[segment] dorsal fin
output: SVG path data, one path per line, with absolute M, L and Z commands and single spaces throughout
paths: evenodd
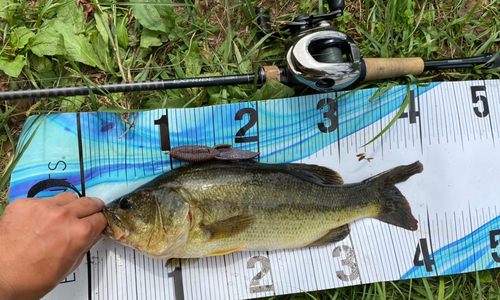
M 335 171 L 326 167 L 316 165 L 300 164 L 296 163 L 293 163 L 285 165 L 294 175 L 298 176 L 303 179 L 315 182 L 320 184 L 337 185 L 341 185 L 344 183 L 342 177 Z

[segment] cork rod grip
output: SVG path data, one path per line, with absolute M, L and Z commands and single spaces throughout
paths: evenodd
M 386 79 L 390 78 L 401 77 L 409 74 L 414 75 L 420 75 L 424 70 L 424 61 L 420 58 L 368 58 L 363 60 L 365 64 L 366 68 L 366 75 L 363 81 L 368 81 L 380 79 Z

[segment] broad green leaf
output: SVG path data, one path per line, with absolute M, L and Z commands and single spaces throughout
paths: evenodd
M 128 47 L 128 44 L 129 42 L 127 29 L 125 25 L 125 18 L 122 18 L 124 19 L 120 22 L 119 23 L 117 27 L 117 38 L 119 45 L 125 49 L 129 48 Z
M 100 68 L 102 71 L 104 68 L 86 37 L 81 34 L 74 33 L 74 28 L 67 26 L 60 20 L 57 20 L 53 23 L 56 29 L 64 38 L 64 44 L 67 52 L 66 57 L 71 60 L 80 62 L 91 66 Z
M 483 270 L 477 272 L 477 276 L 481 284 L 485 284 L 490 283 L 493 281 L 492 273 L 491 275 L 490 270 Z
M 16 9 L 16 5 L 15 1 L 9 0 L 0 0 L 0 19 L 4 19 L 8 21 L 10 25 L 10 22 L 11 24 L 13 20 L 12 20 L 14 12 Z
M 35 36 L 35 34 L 25 26 L 21 26 L 23 27 L 18 27 L 13 29 L 11 33 L 11 37 L 10 41 L 12 48 L 17 49 L 23 49 L 28 42 L 31 37 Z
M 104 41 L 102 35 L 98 34 L 94 34 L 89 36 L 89 40 L 93 47 L 95 52 L 100 60 L 104 65 L 106 73 L 107 72 L 113 73 L 114 71 L 114 64 L 113 57 L 111 57 L 111 55 L 108 43 Z
M 11 0 L 0 0 L 0 19 L 7 19 L 7 12 L 8 6 L 11 2 Z
M 160 46 L 162 43 L 159 37 L 161 33 L 162 32 L 157 31 L 153 31 L 146 28 L 144 28 L 141 37 L 140 43 L 140 47 L 145 48 L 149 48 L 155 46 Z
M 203 64 L 201 55 L 197 44 L 195 43 L 194 42 L 189 50 L 189 54 L 185 57 L 186 77 L 190 78 L 199 76 L 201 72 L 202 64 Z
M 57 20 L 61 22 L 60 24 L 64 24 L 65 27 L 69 27 L 74 28 L 74 32 L 80 32 L 84 30 L 84 21 L 85 23 L 84 14 L 82 8 L 77 5 L 77 1 L 73 0 L 66 0 L 64 4 L 57 11 Z
M 66 53 L 63 36 L 59 33 L 52 27 L 49 27 L 41 31 L 29 40 L 28 44 L 32 52 L 38 56 L 41 57 L 45 55 L 51 56 L 58 55 L 65 55 Z
M 14 60 L 9 60 L 8 58 L 4 57 L 0 58 L 0 70 L 4 71 L 8 76 L 14 77 L 18 77 L 20 74 L 24 66 L 27 64 L 26 59 L 24 55 L 17 55 Z
M 76 96 L 72 97 L 66 97 L 62 98 L 62 100 L 60 106 L 61 111 L 66 112 L 74 112 L 78 110 L 82 105 L 85 101 L 85 96 Z
M 163 33 L 168 35 L 171 30 L 175 27 L 175 15 L 172 8 L 169 6 L 154 5 L 150 5 L 146 2 L 143 4 L 133 6 L 132 11 L 135 17 L 144 28 L 155 31 L 159 31 Z M 151 2 L 156 2 L 154 1 L 148 1 Z
M 107 46 L 109 39 L 110 35 L 107 33 L 110 32 L 109 26 L 107 22 L 107 14 L 105 13 L 103 14 L 95 14 L 96 27 L 99 33 L 103 40 L 106 44 Z
M 294 94 L 294 89 L 274 80 L 270 80 L 265 83 L 260 89 L 258 89 L 254 95 L 249 101 L 265 100 L 283 98 L 292 97 Z
M 31 66 L 40 81 L 40 85 L 45 88 L 53 86 L 53 82 L 58 79 L 53 69 L 53 65 L 51 61 L 47 58 L 43 56 L 39 57 L 35 55 L 31 55 L 30 59 L 31 61 Z

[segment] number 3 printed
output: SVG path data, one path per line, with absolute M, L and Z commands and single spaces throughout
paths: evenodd
M 342 245 L 335 248 L 332 253 L 333 257 L 340 257 L 340 253 L 343 251 L 345 252 L 346 258 L 341 260 L 341 265 L 350 267 L 351 271 L 350 275 L 346 275 L 343 270 L 336 271 L 337 277 L 343 281 L 353 281 L 359 277 L 359 270 L 356 262 L 354 250 L 350 247 L 346 245 Z

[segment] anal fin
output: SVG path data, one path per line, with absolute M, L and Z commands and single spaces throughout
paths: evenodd
M 213 256 L 224 255 L 236 252 L 240 250 L 241 250 L 247 246 L 248 245 L 241 245 L 239 246 L 227 249 L 225 249 L 208 254 L 207 256 Z
M 179 260 L 180 265 L 182 266 L 193 265 L 197 263 L 200 258 L 171 258 L 166 261 L 165 267 L 171 267 L 171 266 L 176 264 L 174 264 L 174 260 Z
M 342 240 L 350 233 L 350 224 L 346 224 L 339 227 L 331 229 L 329 232 L 317 240 L 305 246 L 308 247 L 313 247 L 322 246 L 341 241 Z
M 207 233 L 208 237 L 207 241 L 213 241 L 219 239 L 230 237 L 240 233 L 248 228 L 253 224 L 255 220 L 255 216 L 251 215 L 239 215 L 231 217 L 211 223 L 207 225 L 201 226 L 199 227 Z

